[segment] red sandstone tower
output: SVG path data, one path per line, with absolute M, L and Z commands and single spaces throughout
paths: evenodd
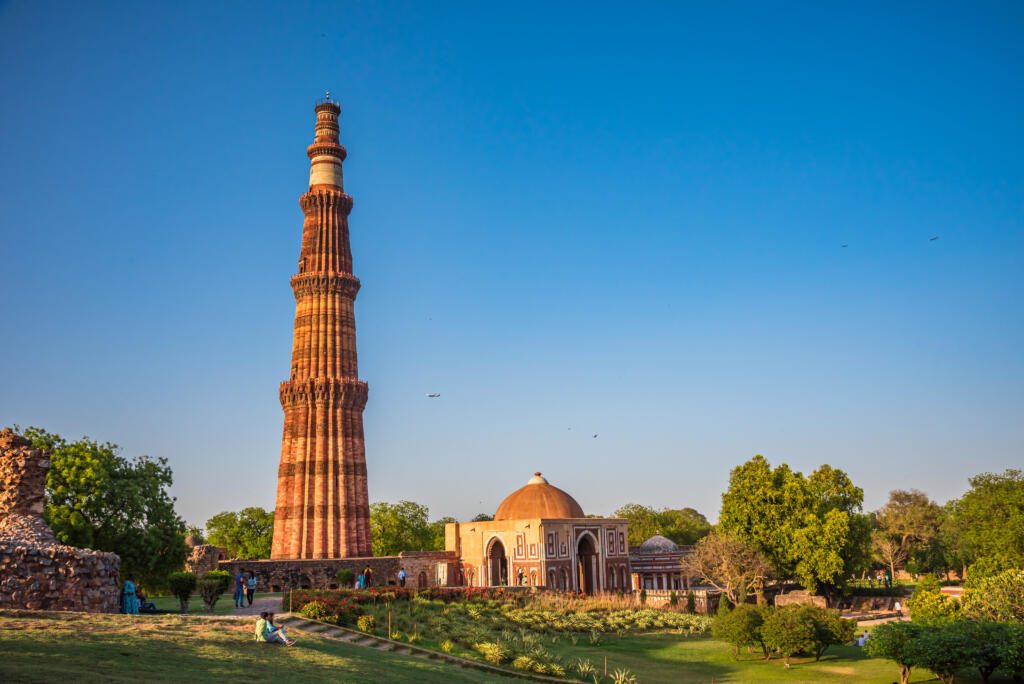
M 316 107 L 315 141 L 306 150 L 311 162 L 309 188 L 299 199 L 305 219 L 297 274 L 290 279 L 296 302 L 290 379 L 280 384 L 280 399 L 285 413 L 272 550 L 273 559 L 308 559 L 372 556 L 362 413 L 367 400 L 367 384 L 358 379 L 354 311 L 354 301 L 361 283 L 352 273 L 348 218 L 354 201 L 343 191 L 342 164 L 347 152 L 339 142 L 339 106 L 328 94 Z

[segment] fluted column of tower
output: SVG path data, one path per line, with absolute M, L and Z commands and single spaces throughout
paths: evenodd
M 354 310 L 354 301 L 361 283 L 352 273 L 348 220 L 353 199 L 343 191 L 342 164 L 347 152 L 339 142 L 339 105 L 328 96 L 316 106 L 315 140 L 307 150 L 311 162 L 308 192 L 300 196 L 300 205 L 305 216 L 298 272 L 291 280 L 296 306 L 290 378 L 280 385 L 280 399 L 285 413 L 272 550 L 272 559 L 337 558 L 372 555 L 362 413 L 367 399 L 367 384 L 358 379 Z

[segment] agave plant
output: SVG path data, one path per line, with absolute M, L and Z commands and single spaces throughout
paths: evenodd
M 618 668 L 611 675 L 611 677 L 613 684 L 637 684 L 637 678 L 627 669 Z

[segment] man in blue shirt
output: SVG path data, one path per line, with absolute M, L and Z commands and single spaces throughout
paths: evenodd
M 245 595 L 244 589 L 245 575 L 239 570 L 235 578 L 235 585 L 234 600 L 236 609 L 244 607 Z

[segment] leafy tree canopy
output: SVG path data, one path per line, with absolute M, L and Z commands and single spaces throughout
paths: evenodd
M 663 509 L 659 510 L 639 504 L 632 503 L 619 508 L 612 516 L 629 520 L 629 542 L 631 546 L 637 546 L 655 534 L 660 534 L 680 545 L 692 545 L 711 531 L 711 526 L 706 517 L 693 508 L 671 509 Z
M 99 443 L 86 437 L 71 442 L 39 428 L 29 427 L 22 433 L 37 447 L 50 451 L 51 466 L 47 478 L 44 517 L 60 541 L 70 545 L 117 553 L 121 559 L 122 577 L 134 577 L 150 588 L 163 587 L 169 572 L 180 569 L 187 552 L 184 542 L 185 523 L 174 511 L 174 498 L 167 492 L 173 481 L 171 469 L 164 458 L 153 459 L 147 456 L 128 459 L 120 455 L 118 447 L 111 443 Z
M 971 488 L 961 498 L 950 505 L 952 536 L 955 540 L 955 546 L 966 563 L 971 564 L 983 559 L 988 559 L 994 570 L 1024 567 L 1024 471 L 1010 469 L 1001 474 L 983 473 L 969 479 Z
M 383 502 L 372 503 L 370 507 L 370 521 L 374 555 L 394 555 L 402 551 L 439 550 L 444 548 L 444 525 L 448 522 L 454 522 L 453 518 L 448 517 L 432 522 L 428 521 L 429 509 L 425 506 L 411 501 L 401 501 L 395 504 Z
M 846 473 L 825 464 L 806 477 L 783 464 L 773 469 L 763 456 L 758 455 L 731 471 L 729 489 L 724 493 L 719 525 L 723 530 L 735 535 L 759 548 L 782 576 L 794 579 L 810 590 L 832 592 L 843 588 L 848 577 L 867 566 L 870 559 L 871 519 L 860 513 L 864 491 L 854 485 Z
M 222 512 L 209 519 L 206 523 L 206 534 L 208 542 L 215 545 L 226 547 L 230 557 L 244 559 L 265 559 L 270 557 L 275 514 L 258 507 L 248 507 L 239 512 Z

